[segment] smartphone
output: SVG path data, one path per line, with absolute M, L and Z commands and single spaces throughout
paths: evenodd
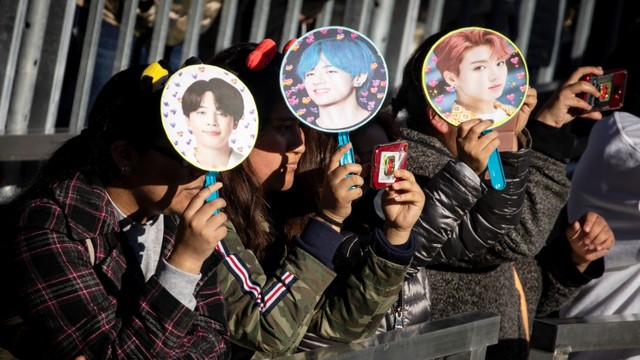
M 390 143 L 376 145 L 372 154 L 370 184 L 373 189 L 380 189 L 390 185 L 397 181 L 393 174 L 398 168 L 406 169 L 406 164 L 408 152 L 408 145 L 407 141 L 398 141 Z
M 585 75 L 580 79 L 591 83 L 599 92 L 601 96 L 597 97 L 586 93 L 581 93 L 580 97 L 594 107 L 588 112 L 598 111 L 602 111 L 619 109 L 623 106 L 628 72 L 624 69 L 606 70 L 604 74 L 599 76 L 591 74 Z

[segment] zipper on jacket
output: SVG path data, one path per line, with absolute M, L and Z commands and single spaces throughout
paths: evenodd
M 403 302 L 402 297 L 403 299 L 403 294 L 402 289 L 401 289 L 394 306 L 395 320 L 395 324 L 394 329 L 399 329 L 404 327 L 403 324 Z

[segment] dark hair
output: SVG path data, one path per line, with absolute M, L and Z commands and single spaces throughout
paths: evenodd
M 365 132 L 368 127 L 373 127 L 377 126 L 381 128 L 388 137 L 390 142 L 398 140 L 403 137 L 399 124 L 396 120 L 390 106 L 388 106 L 383 108 L 369 121 L 361 127 L 352 131 L 352 139 L 354 136 L 358 136 L 359 132 Z
M 423 65 L 427 54 L 439 39 L 447 33 L 446 31 L 441 31 L 426 38 L 413 52 L 405 65 L 403 72 L 402 82 L 393 101 L 393 114 L 394 118 L 398 116 L 399 112 L 404 110 L 406 113 L 406 124 L 408 128 L 427 134 L 434 134 L 434 130 L 426 119 L 427 109 L 429 105 L 424 93 L 422 85 Z
M 301 157 L 295 175 L 295 179 L 291 188 L 285 191 L 275 191 L 268 194 L 269 203 L 271 207 L 276 228 L 280 230 L 288 240 L 292 235 L 301 233 L 309 219 L 315 212 L 320 199 L 320 191 L 325 179 L 324 166 L 329 160 L 338 145 L 336 134 L 318 131 L 308 126 L 302 126 L 302 130 L 305 135 L 305 152 Z
M 207 81 L 205 80 L 199 80 L 191 84 L 184 92 L 181 103 L 184 115 L 187 116 L 191 113 L 199 109 L 202 100 L 202 96 L 207 92 L 211 92 L 214 94 L 216 103 L 215 104 L 216 108 L 221 110 L 232 117 L 235 124 L 241 119 L 244 113 L 244 107 L 242 95 L 238 89 L 224 80 L 219 78 L 213 78 Z
M 141 81 L 141 75 L 148 65 L 138 65 L 122 71 L 112 76 L 100 91 L 88 115 L 86 129 L 60 146 L 43 165 L 30 188 L 24 191 L 21 197 L 36 196 L 49 189 L 53 184 L 67 178 L 77 171 L 81 171 L 89 175 L 98 176 L 104 184 L 109 184 L 117 172 L 111 156 L 111 146 L 115 141 L 122 140 L 129 141 L 135 149 L 142 152 L 148 150 L 149 144 L 158 138 L 165 136 L 162 125 L 160 105 L 161 91 L 153 91 Z
M 258 259 L 265 268 L 270 268 L 263 263 L 268 260 L 278 264 L 280 259 L 265 257 L 271 246 L 276 246 L 273 235 L 265 225 L 273 228 L 274 222 L 269 209 L 265 194 L 260 185 L 256 180 L 256 175 L 249 161 L 244 161 L 241 165 L 218 174 L 221 181 L 227 184 L 221 191 L 221 195 L 228 202 L 225 211 L 235 227 L 238 234 L 245 247 L 253 251 Z M 258 112 L 260 130 L 268 122 L 275 105 L 278 101 L 284 101 L 279 89 L 279 74 L 283 56 L 277 51 L 272 60 L 263 68 L 257 71 L 247 68 L 246 61 L 248 55 L 257 48 L 258 44 L 254 43 L 239 43 L 224 50 L 213 57 L 207 63 L 231 71 L 246 85 L 253 97 Z M 259 130 L 258 139 L 262 136 Z
M 261 128 L 263 125 L 263 118 L 268 118 L 267 114 L 271 114 L 276 103 L 284 100 L 280 93 L 280 81 L 279 83 L 280 66 L 283 60 L 283 56 L 280 52 L 276 52 L 272 60 L 263 68 L 257 71 L 249 69 L 246 64 L 246 59 L 249 54 L 257 48 L 258 44 L 254 43 L 241 43 L 228 48 L 217 54 L 207 62 L 208 64 L 221 67 L 230 71 L 240 79 L 247 87 L 251 93 L 257 108 Z

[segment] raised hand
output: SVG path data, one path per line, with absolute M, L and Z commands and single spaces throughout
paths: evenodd
M 593 107 L 576 95 L 580 93 L 588 93 L 596 96 L 600 95 L 597 89 L 588 82 L 579 80 L 581 77 L 588 74 L 602 75 L 603 71 L 601 67 L 587 66 L 576 69 L 561 87 L 555 91 L 543 106 L 537 115 L 537 119 L 548 125 L 559 128 L 577 117 L 598 120 L 602 118 L 602 114 L 596 111 L 585 113 Z
M 394 176 L 398 181 L 392 184 L 386 188 L 382 195 L 382 206 L 385 218 L 383 231 L 391 244 L 400 245 L 406 242 L 409 238 L 411 230 L 421 213 L 425 203 L 425 195 L 421 188 L 417 183 L 413 174 L 407 170 L 403 169 L 398 169 L 394 171 Z
M 515 123 L 514 130 L 515 134 L 519 134 L 526 125 L 530 117 L 533 110 L 537 104 L 538 99 L 537 96 L 537 91 L 535 88 L 529 87 L 522 106 L 517 113 L 514 118 L 509 121 Z
M 456 139 L 456 144 L 457 158 L 471 168 L 475 173 L 479 175 L 486 170 L 489 157 L 494 150 L 499 146 L 500 142 L 497 131 L 492 131 L 482 136 L 482 132 L 490 127 L 494 123 L 490 120 L 485 120 L 473 119 L 461 123 L 457 132 Z
M 353 146 L 350 142 L 337 149 L 330 159 L 329 163 L 325 167 L 326 174 L 324 183 L 320 192 L 320 198 L 318 211 L 322 212 L 337 222 L 343 222 L 346 217 L 351 213 L 353 201 L 361 197 L 363 193 L 361 187 L 364 183 L 364 179 L 361 177 L 362 165 L 355 163 L 348 163 L 341 166 L 339 161 L 345 153 Z
M 222 186 L 222 182 L 217 182 L 209 186 L 202 188 L 192 199 L 183 213 L 176 236 L 176 244 L 167 261 L 175 267 L 189 273 L 198 274 L 203 263 L 213 252 L 219 241 L 227 235 L 227 229 L 224 223 L 227 219 L 226 213 L 218 212 L 214 215 L 216 209 L 223 209 L 226 205 L 225 199 L 219 198 L 206 202 L 205 200 L 215 191 L 219 190 Z
M 579 219 L 568 225 L 565 233 L 570 244 L 572 251 L 571 256 L 574 263 L 580 271 L 584 271 L 590 262 L 603 256 L 615 245 L 615 237 L 611 229 L 605 219 L 594 212 L 588 211 Z

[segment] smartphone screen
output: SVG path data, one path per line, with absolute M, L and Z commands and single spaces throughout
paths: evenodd
M 599 76 L 593 75 L 587 75 L 583 77 L 583 80 L 589 82 L 597 89 L 600 94 L 598 97 L 584 93 L 582 95 L 582 99 L 588 102 L 593 108 L 589 111 L 597 111 L 614 110 L 622 107 L 623 106 L 626 87 L 627 75 L 627 71 L 623 69 L 606 71 L 605 74 Z

